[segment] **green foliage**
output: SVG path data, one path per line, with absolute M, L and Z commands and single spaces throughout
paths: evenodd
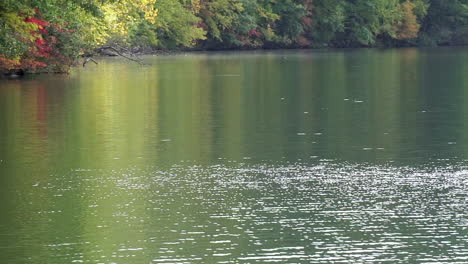
M 128 30 L 132 25 L 145 22 L 154 24 L 157 13 L 154 7 L 154 0 L 70 0 L 24 0 L 20 1 L 4 0 L 0 5 L 0 71 L 20 70 L 27 71 L 67 71 L 70 67 L 82 53 L 117 37 L 123 41 L 127 41 Z
M 376 0 L 372 1 L 362 0 L 357 0 L 352 2 L 348 2 L 346 6 L 347 11 L 347 25 L 345 38 L 352 43 L 368 46 L 375 44 L 378 36 L 386 34 L 395 37 L 396 24 L 403 18 L 398 0 Z
M 301 22 L 301 18 L 303 18 L 306 14 L 306 10 L 304 5 L 295 3 L 291 0 L 283 0 L 275 5 L 274 11 L 280 17 L 275 25 L 276 33 L 282 37 L 283 43 L 288 44 L 292 44 L 292 42 L 304 32 L 303 25 Z
M 133 25 L 129 33 L 131 41 L 130 41 L 132 46 L 135 47 L 154 47 L 158 45 L 159 44 L 158 37 L 152 25 L 149 23 L 145 21 L 141 21 L 138 23 Z
M 158 0 L 155 5 L 159 11 L 157 20 L 153 29 L 156 33 L 155 39 L 156 41 L 152 43 L 152 46 L 159 46 L 163 48 L 172 49 L 180 47 L 191 47 L 195 45 L 197 41 L 205 39 L 206 32 L 196 24 L 201 20 L 193 14 L 190 9 L 185 8 L 181 2 L 172 0 Z M 133 38 L 137 40 L 139 38 Z
M 414 45 L 447 45 L 468 43 L 468 3 L 464 0 L 281 0 L 1 0 L 0 5 L 0 69 L 53 69 L 67 69 L 80 55 L 104 44 L 113 43 L 135 47 L 174 49 L 194 48 L 203 49 L 222 49 L 316 47 L 330 46 L 334 47 Z
M 5 25 L 0 22 L 0 27 L 3 29 L 0 29 L 0 50 L 2 55 L 8 58 L 16 58 L 27 51 L 27 45 L 22 41 L 21 41 L 14 36 L 14 31 L 10 28 L 9 28 Z
M 468 25 L 468 3 L 464 0 L 430 0 L 428 10 L 422 26 L 423 33 L 420 40 L 422 45 L 438 45 L 451 44 L 454 40 L 462 38 L 466 34 L 466 30 L 464 30 Z
M 317 44 L 321 45 L 325 45 L 337 39 L 338 34 L 343 33 L 345 30 L 346 13 L 345 8 L 345 2 L 341 0 L 315 0 L 315 7 L 313 11 L 315 15 L 312 23 L 313 23 L 311 35 L 313 39 Z
M 235 21 L 239 18 L 239 14 L 244 10 L 242 2 L 239 0 L 208 0 L 203 3 L 200 12 L 200 16 L 203 20 L 208 32 L 208 37 L 218 41 L 222 42 L 221 36 L 223 31 L 229 31 L 233 29 L 233 25 Z

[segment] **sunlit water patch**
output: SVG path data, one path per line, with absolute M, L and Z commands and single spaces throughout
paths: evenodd
M 26 233 L 17 234 L 19 240 L 10 247 L 3 246 L 0 250 L 8 256 L 20 248 L 31 246 L 45 251 L 32 259 L 42 263 L 47 258 L 48 263 L 330 263 L 468 263 L 467 228 L 468 169 L 463 165 L 427 169 L 326 162 L 320 162 L 313 166 L 300 164 L 268 165 L 239 164 L 199 166 L 189 165 L 176 165 L 163 169 L 155 167 L 138 168 L 73 170 L 66 175 L 51 175 L 49 183 L 36 183 L 27 195 L 32 204 L 19 214 L 34 215 L 18 226 L 23 230 L 41 229 L 45 224 L 49 233 L 40 240 L 28 241 Z M 16 231 L 1 227 L 1 235 L 6 236 Z
M 102 58 L 98 65 L 76 68 L 68 75 L 40 75 L 12 81 L 0 80 L 0 246 L 0 263 L 28 264 L 101 263 L 351 263 L 468 263 L 467 240 L 468 83 L 467 74 L 468 50 L 464 48 L 430 49 L 244 52 L 201 53 L 179 56 L 145 56 L 145 67 L 115 58 Z

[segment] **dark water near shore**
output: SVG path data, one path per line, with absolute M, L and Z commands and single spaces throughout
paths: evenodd
M 76 69 L 69 75 L 39 75 L 20 80 L 0 81 L 0 263 L 155 263 L 468 263 L 468 48 L 433 49 L 244 52 L 240 53 L 203 53 L 161 57 L 145 57 L 145 66 L 114 58 L 101 59 L 99 65 Z

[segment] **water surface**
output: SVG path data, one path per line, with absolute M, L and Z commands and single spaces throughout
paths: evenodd
M 143 66 L 116 58 L 100 59 L 99 64 L 75 69 L 68 75 L 39 75 L 0 83 L 0 262 L 15 263 L 365 263 L 468 263 L 468 167 L 468 48 L 449 49 L 425 49 L 203 53 L 145 57 Z

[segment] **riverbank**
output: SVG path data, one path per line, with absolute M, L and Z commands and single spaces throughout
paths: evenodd
M 468 44 L 468 19 L 467 6 L 461 1 L 423 0 L 399 1 L 375 1 L 371 4 L 367 1 L 313 1 L 309 0 L 287 1 L 259 1 L 237 0 L 208 1 L 146 0 L 98 1 L 59 1 L 55 0 L 33 1 L 2 1 L 0 5 L 0 72 L 18 71 L 29 72 L 67 72 L 79 56 L 92 56 L 96 48 L 116 43 L 123 47 L 140 50 L 133 53 L 160 54 L 160 50 L 168 51 L 207 50 L 241 50 L 264 49 L 389 47 L 456 45 Z
M 468 45 L 444 45 L 433 47 L 409 46 L 387 47 L 357 47 L 339 48 L 335 47 L 309 48 L 291 48 L 253 49 L 215 49 L 211 50 L 195 49 L 164 50 L 151 48 L 128 48 L 123 51 L 117 52 L 107 49 L 103 52 L 98 52 L 92 56 L 80 57 L 74 67 L 87 67 L 93 64 L 99 64 L 100 58 L 111 57 L 121 57 L 131 63 L 143 64 L 143 60 L 139 57 L 150 56 L 175 56 L 183 54 L 205 53 L 234 52 L 246 52 L 253 51 L 264 52 L 286 51 L 290 52 L 299 51 L 307 51 L 330 52 L 345 51 L 367 49 L 380 49 L 378 50 L 403 49 L 414 48 L 423 50 L 428 49 L 459 49 L 468 48 Z M 11 71 L 1 73 L 0 78 L 5 79 L 18 79 L 30 74 L 67 74 L 69 71 L 53 72 L 43 71 L 29 72 L 25 72 L 21 70 L 9 70 Z M 90 57 L 94 62 L 87 61 Z M 104 49 L 98 49 L 102 51 Z

